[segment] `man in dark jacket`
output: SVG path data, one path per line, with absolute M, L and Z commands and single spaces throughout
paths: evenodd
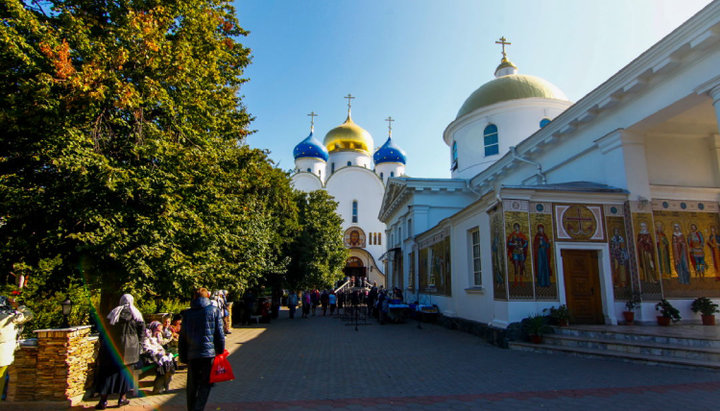
M 183 322 L 178 343 L 180 361 L 188 364 L 187 381 L 187 407 L 189 411 L 203 410 L 207 401 L 212 386 L 209 382 L 212 364 L 215 356 L 224 352 L 225 346 L 225 340 L 223 329 L 222 315 L 210 302 L 208 289 L 201 288 L 196 291 L 190 308 L 182 313 Z

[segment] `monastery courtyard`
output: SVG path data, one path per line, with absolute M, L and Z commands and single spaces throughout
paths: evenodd
M 285 311 L 272 323 L 233 329 L 227 343 L 236 378 L 233 382 L 217 384 L 212 391 L 206 410 L 265 410 L 278 409 L 297 410 L 434 409 L 500 409 L 524 410 L 544 408 L 568 410 L 649 409 L 716 409 L 720 401 L 720 373 L 713 371 L 639 364 L 610 359 L 590 359 L 581 357 L 513 351 L 492 346 L 473 335 L 425 323 L 418 329 L 415 321 L 397 325 L 361 325 L 357 331 L 337 318 L 323 317 L 289 320 Z M 126 410 L 185 410 L 185 371 L 180 371 L 175 377 L 170 394 L 133 398 Z M 145 379 L 141 385 L 149 393 L 151 380 Z M 81 405 L 90 409 L 97 401 L 88 401 Z

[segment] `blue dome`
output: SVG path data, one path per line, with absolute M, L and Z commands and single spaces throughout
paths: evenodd
M 329 159 L 328 151 L 324 145 L 314 137 L 314 133 L 312 131 L 309 136 L 297 145 L 295 147 L 293 151 L 294 158 L 297 159 L 303 157 L 310 157 L 319 158 L 325 161 Z
M 375 165 L 382 163 L 389 162 L 396 162 L 406 164 L 406 153 L 400 147 L 393 143 L 392 139 L 389 137 L 387 141 L 374 153 L 373 158 Z

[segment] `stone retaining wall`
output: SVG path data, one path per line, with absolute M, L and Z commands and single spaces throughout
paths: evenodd
M 15 362 L 9 367 L 10 379 L 7 400 L 11 402 L 34 401 L 48 401 L 65 402 L 71 405 L 80 401 L 93 381 L 98 348 L 98 337 L 90 337 L 90 325 L 63 329 L 34 330 L 38 338 L 23 341 L 15 354 Z

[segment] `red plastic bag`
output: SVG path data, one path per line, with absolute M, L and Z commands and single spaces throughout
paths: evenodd
M 230 353 L 226 350 L 221 354 L 217 355 L 214 359 L 210 375 L 210 383 L 214 383 L 221 382 L 230 381 L 234 379 L 234 374 L 232 370 L 231 366 L 227 358 Z

